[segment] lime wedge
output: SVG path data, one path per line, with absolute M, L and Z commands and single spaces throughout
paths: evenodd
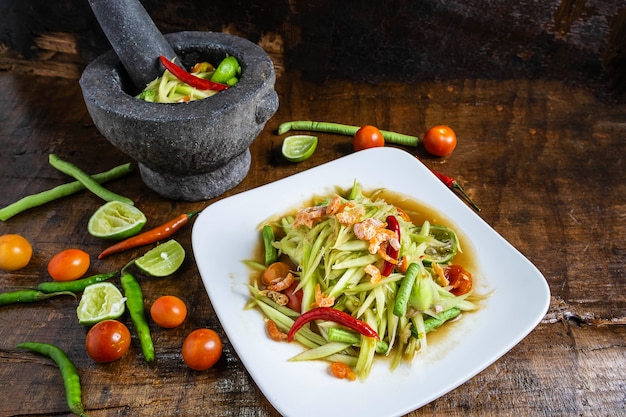
M 77 309 L 78 320 L 81 325 L 90 326 L 107 319 L 117 319 L 125 312 L 125 298 L 117 287 L 113 283 L 107 282 L 102 282 L 89 285 L 85 288 Z
M 318 140 L 317 136 L 305 135 L 293 135 L 285 138 L 282 145 L 282 154 L 289 162 L 300 162 L 309 158 L 314 152 L 317 146 Z
M 149 275 L 157 277 L 162 277 L 170 275 L 176 271 L 183 263 L 185 256 L 185 250 L 177 241 L 172 239 L 161 244 L 147 252 L 141 257 L 136 259 L 135 263 L 138 268 Z
M 127 238 L 136 234 L 143 228 L 146 223 L 146 217 L 139 209 L 132 205 L 118 201 L 112 201 L 104 204 L 92 215 L 88 222 L 88 232 L 93 236 L 104 239 L 119 240 Z

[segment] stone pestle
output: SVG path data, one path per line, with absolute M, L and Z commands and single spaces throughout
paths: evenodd
M 176 54 L 161 32 L 157 28 L 145 9 L 138 0 L 88 0 L 92 10 L 107 38 L 131 79 L 137 92 L 143 90 L 147 83 L 153 80 L 163 72 L 158 61 L 159 56 L 163 55 L 170 59 L 174 58 Z

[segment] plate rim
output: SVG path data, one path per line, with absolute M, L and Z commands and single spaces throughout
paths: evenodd
M 537 267 L 479 216 L 463 203 L 437 179 L 432 174 L 418 159 L 402 149 L 389 147 L 364 150 L 342 157 L 280 179 L 225 198 L 212 203 L 200 213 L 193 226 L 192 233 L 192 247 L 203 284 L 222 327 L 247 371 L 268 401 L 283 415 L 294 415 L 292 407 L 287 406 L 285 400 L 276 395 L 274 387 L 262 376 L 258 375 L 254 360 L 247 355 L 241 353 L 241 334 L 233 329 L 229 318 L 225 316 L 225 309 L 220 300 L 214 299 L 215 287 L 207 277 L 207 272 L 200 256 L 200 246 L 204 241 L 205 236 L 201 236 L 201 231 L 212 211 L 271 190 L 291 185 L 295 181 L 311 177 L 315 177 L 318 173 L 339 168 L 353 167 L 366 162 L 376 161 L 393 162 L 392 169 L 397 169 L 409 167 L 429 181 L 431 188 L 437 191 L 437 205 L 443 205 L 463 214 L 463 219 L 470 219 L 472 226 L 489 230 L 500 245 L 532 272 L 535 278 L 533 282 L 540 297 L 534 307 L 532 319 L 526 320 L 524 328 L 519 330 L 503 344 L 497 352 L 464 371 L 462 377 L 458 378 L 426 396 L 420 400 L 397 407 L 384 416 L 399 416 L 417 409 L 447 393 L 471 379 L 507 353 L 533 331 L 548 310 L 550 297 L 550 291 L 547 281 Z M 294 202 L 288 207 L 280 207 L 273 213 L 279 213 L 302 204 L 307 198 L 298 199 L 293 195 Z M 315 187 L 331 190 L 345 185 L 332 183 Z M 414 196 L 408 196 L 432 207 L 434 205 Z M 369 190 L 380 187 L 372 187 L 362 184 L 365 190 Z M 392 185 L 384 188 L 397 192 Z M 449 214 L 445 213 L 447 218 L 457 223 Z M 258 317 L 263 316 L 256 310 L 252 310 Z M 354 180 L 361 182 L 355 172 Z M 323 376 L 331 380 L 335 379 L 324 374 Z M 254 231 L 250 231 L 250 236 L 254 237 Z M 268 217 L 259 218 L 259 223 L 263 220 Z M 313 195 L 309 193 L 308 200 Z

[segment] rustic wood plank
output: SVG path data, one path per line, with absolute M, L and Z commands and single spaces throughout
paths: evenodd
M 37 49 L 37 59 L 25 57 L 11 48 L 4 44 L 0 44 L 0 69 L 20 72 L 31 73 L 38 76 L 51 77 L 58 77 L 78 80 L 85 65 L 79 53 L 76 36 L 70 33 L 54 32 L 56 33 L 44 33 L 34 38 L 33 41 Z
M 455 80 L 447 82 L 359 84 L 333 80 L 319 85 L 287 72 L 279 79 L 280 109 L 251 147 L 253 165 L 244 182 L 216 200 L 285 177 L 352 152 L 349 138 L 322 134 L 317 151 L 310 159 L 298 164 L 287 163 L 280 156 L 281 137 L 274 133 L 281 122 L 294 119 L 326 120 L 356 124 L 373 123 L 385 128 L 421 135 L 428 126 L 441 122 L 451 124 L 459 136 L 459 146 L 451 158 L 437 159 L 415 151 L 425 163 L 458 178 L 482 207 L 481 216 L 532 261 L 546 276 L 554 298 L 545 320 L 513 350 L 465 384 L 409 416 L 462 416 L 471 415 L 533 416 L 542 415 L 620 416 L 624 411 L 626 304 L 623 295 L 626 237 L 626 193 L 624 181 L 624 106 L 602 102 L 589 90 L 547 80 Z M 153 366 L 144 364 L 136 338 L 127 357 L 108 365 L 94 365 L 82 346 L 86 330 L 75 322 L 75 301 L 60 298 L 34 305 L 5 306 L 0 309 L 0 380 L 12 382 L 0 392 L 0 415 L 68 414 L 57 370 L 47 360 L 13 348 L 26 339 L 56 343 L 68 351 L 82 375 L 85 402 L 92 417 L 174 415 L 278 416 L 244 369 L 226 338 L 224 355 L 216 367 L 204 374 L 188 370 L 182 363 L 179 350 L 183 335 L 195 328 L 208 325 L 223 333 L 202 285 L 191 251 L 191 228 L 184 229 L 177 237 L 190 255 L 175 278 L 141 280 L 147 304 L 164 292 L 181 295 L 190 305 L 189 319 L 179 328 L 162 332 L 154 329 L 158 362 Z M 130 160 L 99 135 L 85 110 L 76 80 L 34 77 L 10 71 L 0 75 L 0 190 L 0 207 L 28 193 L 44 190 L 69 179 L 49 166 L 46 158 L 52 151 L 95 173 Z M 15 273 L 0 272 L 0 291 L 32 285 L 46 279 L 45 262 L 53 253 L 70 246 L 80 246 L 95 254 L 106 245 L 83 232 L 90 214 L 102 203 L 96 196 L 84 192 L 29 211 L 0 224 L 0 233 L 24 233 L 36 248 L 32 264 Z M 137 172 L 109 185 L 116 193 L 131 194 L 153 224 L 164 222 L 176 214 L 201 208 L 210 202 L 188 203 L 166 201 L 144 186 Z M 120 257 L 93 262 L 93 272 L 119 269 L 126 261 Z

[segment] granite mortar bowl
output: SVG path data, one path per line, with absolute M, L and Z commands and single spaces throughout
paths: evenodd
M 248 173 L 251 159 L 249 147 L 278 108 L 278 97 L 274 89 L 275 73 L 272 61 L 260 47 L 242 38 L 223 33 L 207 32 L 178 32 L 164 36 L 187 68 L 199 61 L 207 61 L 216 64 L 229 54 L 237 57 L 242 69 L 241 78 L 236 85 L 209 98 L 185 103 L 150 103 L 134 98 L 137 93 L 113 49 L 98 57 L 85 68 L 80 80 L 80 84 L 88 111 L 96 127 L 108 141 L 138 162 L 142 179 L 147 186 L 162 196 L 173 200 L 200 201 L 216 197 L 240 183 Z

